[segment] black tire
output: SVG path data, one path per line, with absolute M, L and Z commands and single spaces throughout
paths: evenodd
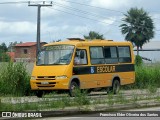
M 111 93 L 116 94 L 119 92 L 120 88 L 120 84 L 119 80 L 114 80 L 112 84 L 112 86 L 110 90 Z
M 79 87 L 77 83 L 73 81 L 74 82 L 71 82 L 69 90 L 69 95 L 72 97 L 76 96 L 75 95 L 75 90 L 78 89 L 79 89 Z
M 42 98 L 43 95 L 43 91 L 38 91 L 37 90 L 36 95 L 38 98 Z

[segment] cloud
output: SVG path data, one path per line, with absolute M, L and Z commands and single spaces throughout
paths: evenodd
M 106 26 L 106 25 L 110 25 L 114 23 L 116 19 L 115 17 L 107 17 L 109 18 L 100 20 L 100 24 L 102 24 Z
M 107 8 L 112 9 L 116 9 L 129 5 L 129 3 L 132 1 L 128 0 L 91 0 L 91 3 L 90 4 L 95 6 Z
M 46 22 L 44 23 L 42 23 L 41 26 L 41 31 L 42 35 L 49 32 L 57 32 L 59 29 L 59 27 L 55 26 L 48 26 L 50 25 Z
M 74 28 L 74 32 L 83 32 L 87 31 L 87 27 L 85 26 L 77 26 Z
M 32 33 L 36 31 L 36 24 L 26 21 L 14 22 L 10 22 L 0 21 L 0 31 L 2 35 L 2 33 L 7 34 L 25 34 Z
M 70 28 L 69 27 L 68 25 L 64 25 L 63 27 L 62 25 L 62 30 L 66 30 Z

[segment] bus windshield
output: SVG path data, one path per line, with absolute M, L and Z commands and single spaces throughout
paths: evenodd
M 37 65 L 62 65 L 69 64 L 71 60 L 74 49 L 74 46 L 72 45 L 53 45 L 51 46 L 46 46 L 42 48 L 41 52 L 39 52 L 37 60 Z

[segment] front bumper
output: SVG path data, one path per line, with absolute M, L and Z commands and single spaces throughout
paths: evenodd
M 33 79 L 30 80 L 31 90 L 61 90 L 66 89 L 64 90 L 69 89 L 69 79 L 65 78 L 67 79 L 61 79 L 57 80 L 59 79 L 53 80 L 44 80 L 46 79 L 42 80 L 31 80 Z

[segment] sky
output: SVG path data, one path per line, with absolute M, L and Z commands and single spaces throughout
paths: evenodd
M 41 7 L 41 41 L 46 42 L 50 42 L 55 41 L 60 39 L 63 40 L 67 38 L 71 38 L 74 37 L 79 38 L 83 38 L 83 35 L 87 35 L 91 31 L 95 31 L 99 33 L 104 35 L 105 39 L 117 41 L 124 41 L 125 36 L 121 34 L 121 30 L 119 26 L 123 23 L 122 19 L 124 18 L 124 14 L 131 8 L 135 7 L 142 8 L 147 11 L 153 20 L 155 27 L 155 37 L 151 40 L 156 41 L 160 41 L 159 36 L 160 38 L 160 8 L 159 10 L 160 0 L 75 0 L 54 0 L 52 3 L 52 7 Z M 37 16 L 37 7 L 29 6 L 26 0 L 17 1 L 15 0 L 1 0 L 0 3 L 0 43 L 5 42 L 8 46 L 12 42 L 19 41 L 26 42 L 36 42 Z M 17 4 L 2 4 L 5 2 L 20 2 Z M 40 4 L 40 1 L 31 1 L 30 4 Z M 46 0 L 46 4 L 50 4 L 50 0 Z

